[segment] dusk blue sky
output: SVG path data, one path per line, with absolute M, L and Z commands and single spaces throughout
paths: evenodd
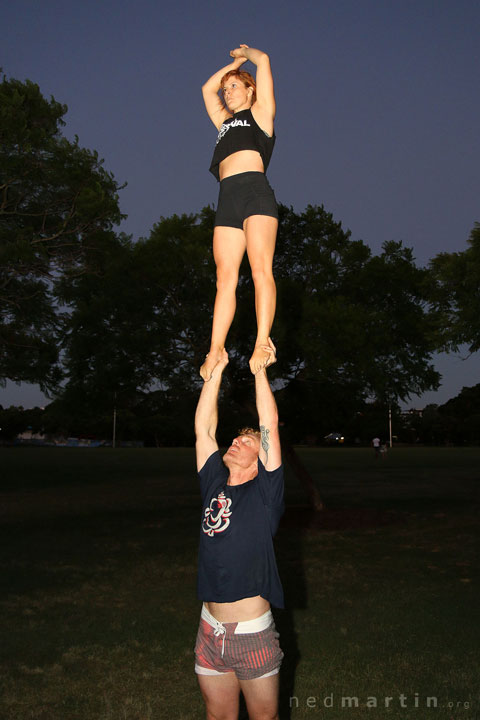
M 376 254 L 385 240 L 399 240 L 412 249 L 419 265 L 441 252 L 463 251 L 475 221 L 479 221 L 480 93 L 480 4 L 475 0 L 274 0 L 236 3 L 215 0 L 164 2 L 149 0 L 16 1 L 3 6 L 0 63 L 6 76 L 38 82 L 43 94 L 68 105 L 66 136 L 78 135 L 81 146 L 96 149 L 118 181 L 129 183 L 120 196 L 121 209 L 128 217 L 121 229 L 137 238 L 146 235 L 161 216 L 196 212 L 217 200 L 217 184 L 208 170 L 216 133 L 204 110 L 200 87 L 213 72 L 229 62 L 228 51 L 242 42 L 270 53 L 277 97 L 276 146 L 268 174 L 278 200 L 300 212 L 309 204 L 324 205 L 353 237 L 365 241 Z M 437 368 L 445 375 L 442 389 L 409 403 L 419 407 L 429 402 L 444 402 L 463 388 L 480 382 L 478 354 L 465 361 L 453 356 L 439 358 Z M 0 392 L 0 404 L 45 404 L 46 400 L 34 387 L 10 385 Z

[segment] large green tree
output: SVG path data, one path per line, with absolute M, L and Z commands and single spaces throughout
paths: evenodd
M 432 320 L 427 308 L 426 270 L 416 267 L 410 250 L 397 243 L 386 243 L 381 254 L 375 257 L 362 241 L 354 241 L 322 207 L 309 207 L 301 214 L 282 206 L 275 267 L 278 290 L 278 307 L 273 333 L 278 349 L 278 362 L 271 374 L 275 377 L 280 405 L 292 438 L 318 437 L 334 429 L 331 422 L 352 426 L 366 399 L 391 402 L 437 386 L 439 378 L 430 361 L 435 345 Z M 163 217 L 146 239 L 116 247 L 100 277 L 83 275 L 63 287 L 62 300 L 70 308 L 66 331 L 65 360 L 69 379 L 65 394 L 77 408 L 86 402 L 109 422 L 114 396 L 119 404 L 119 415 L 129 419 L 131 430 L 154 415 L 165 431 L 158 441 L 171 441 L 172 434 L 190 441 L 193 410 L 200 383 L 198 370 L 208 347 L 215 287 L 215 272 L 211 251 L 213 211 L 206 209 L 199 215 Z M 246 261 L 237 292 L 237 314 L 228 339 L 230 361 L 224 385 L 224 402 L 228 404 L 230 425 L 222 425 L 228 434 L 254 413 L 253 386 L 248 361 L 255 338 L 254 290 Z
M 440 330 L 444 348 L 448 350 L 458 350 L 460 345 L 467 344 L 471 353 L 480 350 L 480 224 L 476 223 L 470 234 L 467 249 L 461 252 L 449 253 L 442 253 L 433 258 L 430 264 L 433 282 L 432 291 L 432 298 L 439 313 Z
M 463 387 L 459 394 L 438 408 L 439 414 L 447 431 L 445 439 L 460 445 L 470 443 L 480 445 L 480 383 L 472 387 Z
M 119 435 L 134 436 L 140 420 L 155 442 L 173 442 L 174 432 L 190 439 L 196 389 L 199 384 L 198 369 L 207 346 L 214 289 L 214 267 L 211 254 L 212 211 L 207 209 L 199 216 L 187 215 L 164 218 L 154 227 L 149 238 L 133 243 L 127 237 L 105 250 L 102 271 L 99 275 L 85 274 L 57 285 L 59 296 L 69 311 L 65 317 L 64 340 L 64 361 L 68 380 L 61 399 L 67 414 L 76 408 L 76 430 L 86 432 L 88 428 L 109 428 L 114 402 L 118 409 Z
M 391 403 L 438 386 L 439 376 L 433 368 L 432 357 L 436 342 L 433 321 L 428 308 L 428 271 L 416 266 L 411 251 L 400 243 L 386 242 L 380 254 L 375 256 L 362 241 L 352 241 L 349 234 L 323 208 L 309 207 L 301 215 L 284 208 L 279 236 L 278 270 L 280 323 L 282 346 L 286 351 L 288 365 L 282 373 L 292 379 L 285 388 L 290 416 L 298 424 L 309 422 L 318 434 L 326 429 L 325 418 L 337 418 L 337 422 L 350 423 L 365 399 Z
M 118 205 L 118 185 L 111 174 L 104 169 L 97 153 L 80 147 L 78 140 L 71 142 L 61 135 L 66 106 L 44 98 L 36 84 L 3 77 L 0 87 L 0 380 L 38 382 L 44 391 L 56 387 L 60 376 L 58 328 L 58 305 L 53 291 L 55 282 L 59 277 L 97 271 L 98 255 L 102 253 L 104 245 L 112 242 L 113 226 L 122 219 Z

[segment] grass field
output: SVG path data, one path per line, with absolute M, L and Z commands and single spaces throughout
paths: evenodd
M 205 714 L 193 671 L 193 647 L 200 608 L 195 593 L 199 503 L 191 449 L 146 450 L 7 448 L 0 450 L 0 543 L 2 634 L 0 645 L 1 686 L 0 720 L 150 720 L 203 718 Z M 479 720 L 479 598 L 476 584 L 480 466 L 480 448 L 394 449 L 383 463 L 368 449 L 299 449 L 327 505 L 318 518 L 305 507 L 305 493 L 287 471 L 287 511 L 277 538 L 277 552 L 288 608 L 275 614 L 286 658 L 282 669 L 281 717 L 335 720 Z

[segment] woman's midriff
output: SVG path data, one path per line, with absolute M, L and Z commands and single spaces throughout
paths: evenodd
M 263 173 L 264 171 L 263 161 L 259 152 L 255 150 L 241 150 L 230 155 L 221 162 L 219 168 L 219 172 L 220 180 L 241 173 L 254 171 Z
M 270 609 L 270 603 L 264 598 L 260 596 L 256 596 L 242 599 L 231 603 L 226 603 L 206 602 L 204 603 L 208 610 L 215 619 L 222 623 L 229 622 L 241 622 L 254 619 L 261 616 Z

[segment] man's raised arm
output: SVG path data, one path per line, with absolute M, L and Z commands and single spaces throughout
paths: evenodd
M 225 349 L 224 349 L 220 360 L 214 368 L 211 378 L 204 383 L 197 406 L 195 418 L 196 452 L 197 470 L 199 471 L 203 466 L 212 453 L 219 449 L 216 439 L 216 433 L 218 418 L 218 397 L 223 371 L 228 363 L 228 355 Z
M 278 411 L 275 399 L 270 386 L 267 375 L 266 367 L 255 375 L 256 404 L 259 420 L 259 424 L 261 435 L 261 444 L 259 457 L 267 470 L 271 471 L 277 469 L 281 464 L 281 451 L 278 422 Z M 267 366 L 275 363 L 275 348 L 270 338 L 269 340 L 269 347 L 271 354 L 271 360 Z

